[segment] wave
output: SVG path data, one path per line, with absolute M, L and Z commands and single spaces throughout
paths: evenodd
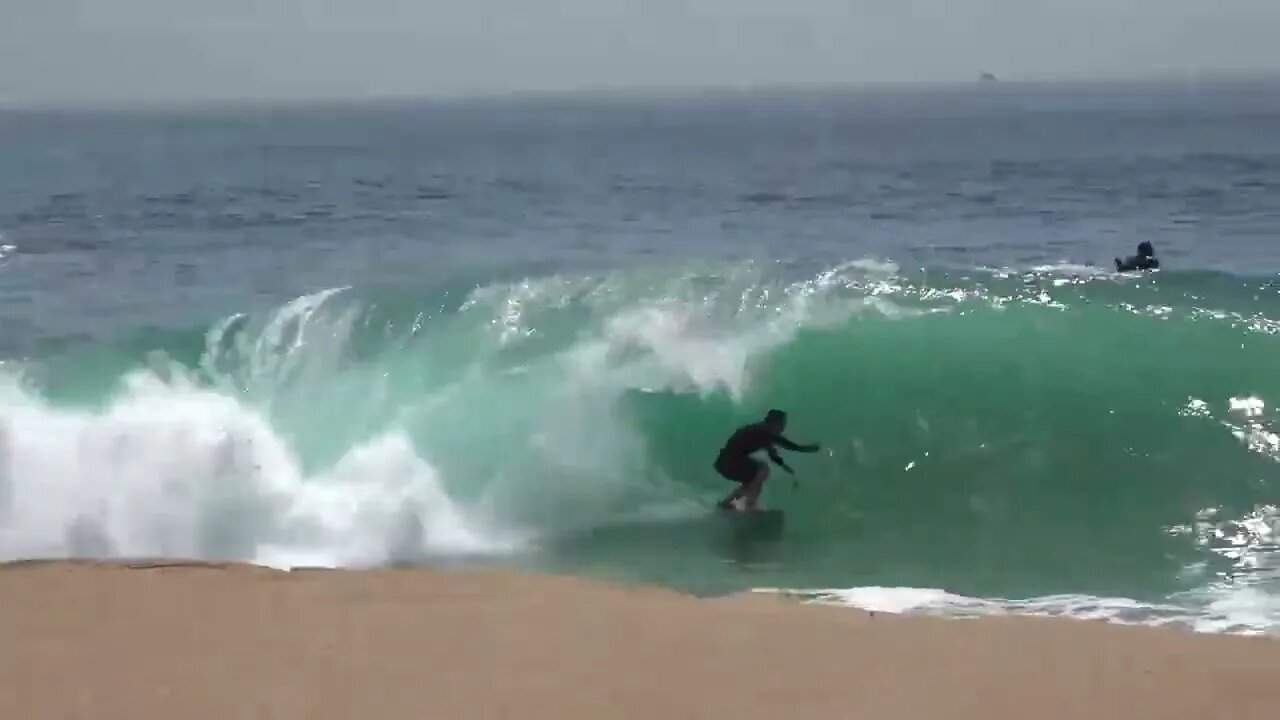
M 703 588 L 759 586 L 764 578 L 781 587 L 946 587 L 965 597 L 1044 597 L 1063 593 L 1162 598 L 1223 582 L 1275 591 L 1277 431 L 1271 402 L 1280 391 L 1273 367 L 1280 299 L 1270 281 L 1206 273 L 1122 275 L 1086 267 L 905 272 L 890 263 L 862 260 L 811 273 L 786 266 L 705 264 L 432 288 L 337 288 L 301 297 L 269 312 L 236 314 L 202 328 L 145 334 L 40 357 L 10 358 L 0 369 L 0 557 L 158 555 L 289 564 L 370 564 L 459 555 L 553 558 Z M 766 500 L 787 507 L 787 542 L 745 559 L 699 535 L 675 533 L 661 518 L 699 518 L 726 486 L 710 472 L 710 461 L 729 430 L 775 406 L 789 410 L 796 438 L 822 442 L 823 453 L 795 459 L 801 486 L 772 483 Z

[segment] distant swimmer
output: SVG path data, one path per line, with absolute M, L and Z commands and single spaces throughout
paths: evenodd
M 1153 247 L 1150 242 L 1144 241 L 1137 246 L 1137 255 L 1130 256 L 1123 260 L 1115 258 L 1117 272 L 1124 272 L 1136 270 L 1153 270 L 1159 268 L 1159 262 L 1154 253 Z
M 720 509 L 734 509 L 733 503 L 740 498 L 745 498 L 744 510 L 754 510 L 763 486 L 769 475 L 768 465 L 750 456 L 761 450 L 766 450 L 772 462 L 794 475 L 793 471 L 778 454 L 775 445 L 791 451 L 811 453 L 820 450 L 819 444 L 799 445 L 789 440 L 781 434 L 785 428 L 787 420 L 786 412 L 774 409 L 769 411 L 763 421 L 742 426 L 733 433 L 719 453 L 714 465 L 717 472 L 727 479 L 739 483 L 739 487 L 717 504 Z

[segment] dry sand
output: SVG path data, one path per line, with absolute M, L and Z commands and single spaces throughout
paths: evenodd
M 1064 719 L 1280 718 L 1280 640 L 1215 636 L 1060 619 L 1005 618 L 962 621 L 878 615 L 759 596 L 704 601 L 661 590 L 602 585 L 582 580 L 494 571 L 277 571 L 237 565 L 123 565 L 53 562 L 0 567 L 0 716 L 3 720 L 270 718 L 646 718 Z

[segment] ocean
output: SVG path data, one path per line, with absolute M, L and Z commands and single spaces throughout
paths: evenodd
M 885 611 L 967 616 L 1007 613 L 1064 615 L 1219 632 L 1280 634 L 1280 84 L 1192 83 L 797 90 L 216 106 L 0 110 L 0 557 L 162 557 L 249 561 L 283 567 L 488 564 L 669 586 L 704 596 L 753 590 Z M 790 457 L 797 479 L 775 472 L 762 503 L 786 512 L 780 531 L 716 515 L 710 507 L 732 487 L 710 465 L 729 432 L 776 406 L 791 414 L 787 435 L 823 450 Z M 1151 240 L 1163 266 L 1157 273 L 1117 273 L 1112 260 Z

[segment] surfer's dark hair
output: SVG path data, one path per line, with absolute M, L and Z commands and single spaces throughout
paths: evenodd
M 785 422 L 787 418 L 787 414 L 783 411 L 778 409 L 770 409 L 765 417 L 765 421 L 772 421 Z

